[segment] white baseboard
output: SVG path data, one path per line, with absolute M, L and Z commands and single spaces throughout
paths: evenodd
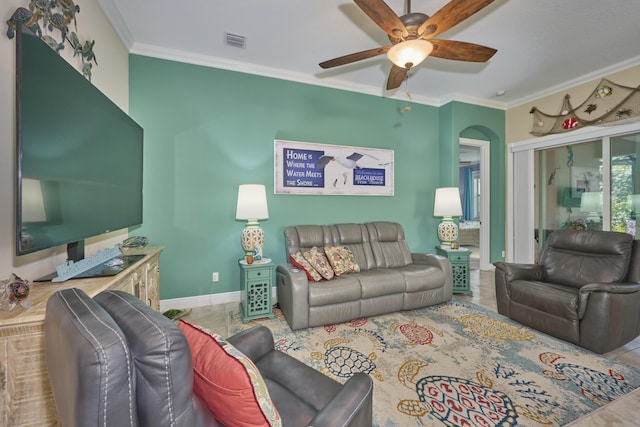
M 211 294 L 187 297 L 160 300 L 160 311 L 163 312 L 171 308 L 182 309 L 205 306 L 223 304 L 236 302 L 239 303 L 242 296 L 241 291 L 235 291 L 231 292 Z M 276 289 L 274 286 L 272 293 L 272 300 L 275 302 L 277 298 L 276 293 Z

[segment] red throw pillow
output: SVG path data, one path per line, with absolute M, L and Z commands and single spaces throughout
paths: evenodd
M 220 336 L 181 319 L 178 325 L 186 337 L 192 354 L 194 377 L 194 392 L 217 419 L 226 426 L 244 427 L 249 426 L 281 426 L 281 419 L 271 400 L 265 383 L 259 371 L 252 361 Z

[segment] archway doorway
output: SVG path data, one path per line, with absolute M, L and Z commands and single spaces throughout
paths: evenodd
M 460 138 L 459 162 L 460 172 L 460 189 L 463 205 L 463 216 L 460 223 L 460 245 L 467 247 L 472 251 L 471 269 L 488 270 L 492 268 L 490 261 L 490 141 L 465 138 Z

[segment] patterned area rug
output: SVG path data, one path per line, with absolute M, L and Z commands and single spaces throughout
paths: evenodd
M 272 330 L 279 350 L 291 355 L 341 382 L 345 381 L 355 372 L 367 372 L 374 380 L 374 426 L 557 426 L 563 425 L 631 391 L 640 385 L 640 370 L 628 366 L 524 327 L 498 314 L 455 298 L 449 303 L 412 311 L 359 319 L 351 322 L 291 332 L 279 309 L 274 320 L 262 319 L 243 324 L 237 311 L 229 312 L 229 334 L 260 324 Z

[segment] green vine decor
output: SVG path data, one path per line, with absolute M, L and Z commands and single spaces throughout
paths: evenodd
M 81 43 L 76 33 L 77 29 L 76 15 L 80 12 L 79 6 L 74 4 L 73 0 L 30 0 L 28 8 L 20 7 L 15 10 L 10 19 L 6 21 L 8 27 L 7 35 L 11 40 L 14 36 L 19 21 L 44 41 L 59 54 L 65 47 L 65 41 L 73 48 L 74 57 L 79 55 L 82 61 L 82 74 L 91 81 L 92 62 L 97 65 L 94 49 L 95 40 L 82 42 Z M 56 30 L 60 31 L 60 41 L 49 34 L 43 34 L 43 28 L 46 33 Z M 69 26 L 73 20 L 75 31 L 70 31 Z

